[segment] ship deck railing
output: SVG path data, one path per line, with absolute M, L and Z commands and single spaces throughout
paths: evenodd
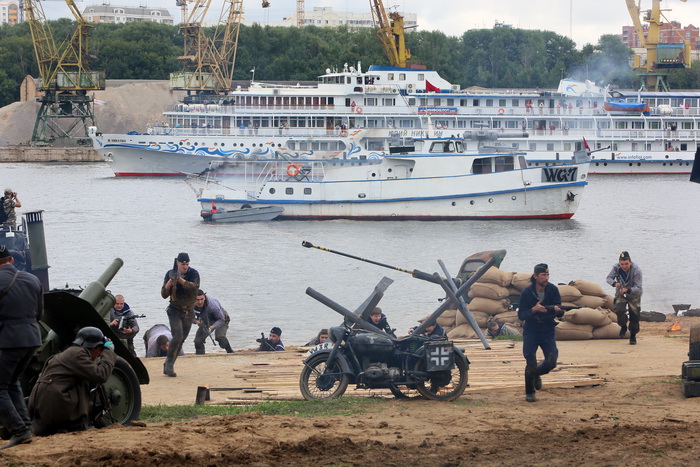
M 324 179 L 326 165 L 339 162 L 335 160 L 312 160 L 290 161 L 279 159 L 267 161 L 215 161 L 211 163 L 205 179 L 205 185 L 214 184 L 237 190 L 245 191 L 250 194 L 258 191 L 269 181 L 287 181 L 287 180 L 316 182 Z
M 608 128 L 568 129 L 556 125 L 554 129 L 534 129 L 530 127 L 526 129 L 530 136 L 540 139 L 574 139 L 583 137 L 593 139 L 601 139 L 619 141 L 637 141 L 641 142 L 664 141 L 695 141 L 700 140 L 700 128 L 694 129 L 612 129 Z M 201 137 L 216 137 L 221 136 L 232 137 L 239 136 L 248 138 L 281 136 L 290 139 L 313 139 L 315 143 L 343 138 L 344 131 L 334 129 L 287 128 L 282 130 L 269 128 L 254 130 L 249 130 L 213 128 L 183 128 L 155 127 L 150 129 L 149 134 L 184 138 Z M 428 130 L 425 128 L 410 128 L 376 127 L 371 129 L 393 132 Z M 447 128 L 435 128 L 436 131 L 445 131 L 456 134 L 463 132 L 467 128 L 456 128 L 447 126 Z M 350 137 L 357 128 L 352 128 L 345 131 Z
M 281 112 L 293 112 L 297 115 L 341 116 L 360 120 L 385 116 L 424 115 L 430 112 L 418 112 L 418 107 L 454 108 L 454 114 L 446 115 L 436 112 L 432 114 L 436 117 L 478 116 L 538 118 L 543 117 L 637 117 L 641 116 L 639 112 L 605 111 L 602 102 L 597 106 L 587 104 L 569 109 L 568 106 L 539 108 L 533 107 L 529 109 L 524 106 L 497 105 L 494 98 L 494 105 L 466 106 L 440 104 L 430 105 L 417 102 L 417 106 L 369 105 L 363 104 L 360 98 L 355 106 L 331 104 L 241 104 L 233 105 L 207 104 L 175 105 L 170 112 L 164 112 L 170 116 L 188 116 L 192 118 L 200 115 L 248 119 L 254 117 L 246 113 L 263 111 L 270 112 L 255 117 L 268 117 Z M 700 107 L 681 108 L 677 107 L 651 107 L 647 117 L 671 118 L 700 116 Z M 417 100 L 425 97 L 416 96 Z M 357 111 L 361 107 L 361 114 Z

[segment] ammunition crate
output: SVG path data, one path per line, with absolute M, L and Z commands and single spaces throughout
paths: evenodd
M 682 380 L 684 396 L 687 397 L 700 397 L 700 381 L 690 381 L 686 379 Z
M 682 377 L 684 380 L 695 381 L 700 381 L 700 361 L 695 360 L 683 362 L 682 367 Z

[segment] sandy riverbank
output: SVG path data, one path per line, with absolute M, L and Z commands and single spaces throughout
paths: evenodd
M 350 417 L 304 418 L 250 414 L 231 417 L 209 417 L 190 422 L 155 424 L 144 427 L 120 427 L 36 439 L 33 443 L 0 452 L 0 462 L 13 465 L 383 465 L 694 465 L 700 454 L 700 398 L 685 399 L 678 381 L 682 362 L 687 359 L 690 324 L 700 322 L 700 318 L 680 318 L 681 332 L 667 332 L 672 323 L 643 323 L 638 346 L 629 346 L 625 340 L 568 341 L 559 343 L 561 364 L 593 364 L 589 371 L 605 379 L 602 385 L 569 388 L 555 385 L 556 373 L 543 377 L 545 385 L 537 403 L 525 403 L 522 383 L 508 373 L 502 378 L 514 383 L 498 389 L 471 388 L 454 404 L 418 400 L 386 400 L 371 414 Z M 168 404 L 193 403 L 197 384 L 226 385 L 234 368 L 248 358 L 243 352 L 228 356 L 187 356 L 177 360 L 177 379 L 162 376 L 162 359 L 147 359 L 152 382 L 143 388 L 144 404 Z M 479 359 L 473 359 L 471 373 L 478 374 Z M 522 343 L 516 343 L 515 350 L 520 351 Z

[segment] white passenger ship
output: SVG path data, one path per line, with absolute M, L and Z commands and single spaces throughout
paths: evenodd
M 657 92 L 609 91 L 586 83 L 563 79 L 558 90 L 545 91 L 460 88 L 441 78 L 437 71 L 375 66 L 364 72 L 359 63 L 357 68 L 345 65 L 340 71 L 328 70 L 314 86 L 276 84 L 253 82 L 245 89 L 239 87 L 226 98 L 215 101 L 187 100 L 164 114 L 164 121 L 141 134 L 103 134 L 93 127 L 90 132 L 95 149 L 109 161 L 115 174 L 122 176 L 144 175 L 159 176 L 201 173 L 215 160 L 266 160 L 278 157 L 290 159 L 377 159 L 385 156 L 392 138 L 461 137 L 465 131 L 495 130 L 510 134 L 499 143 L 512 150 L 525 152 L 529 164 L 537 166 L 568 158 L 573 151 L 582 149 L 582 137 L 594 149 L 611 148 L 596 153 L 590 168 L 592 174 L 669 174 L 690 173 L 700 133 L 700 92 Z M 494 150 L 475 140 L 465 142 L 468 150 Z M 435 130 L 429 135 L 429 115 Z M 647 104 L 623 106 L 624 102 Z

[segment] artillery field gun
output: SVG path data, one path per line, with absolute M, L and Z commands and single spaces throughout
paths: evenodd
M 117 257 L 97 280 L 91 283 L 83 290 L 52 290 L 44 293 L 44 316 L 40 324 L 42 331 L 42 344 L 36 352 L 28 367 L 20 378 L 25 396 L 29 394 L 45 363 L 51 356 L 62 351 L 70 346 L 80 328 L 87 326 L 97 327 L 112 341 L 118 358 L 112 375 L 104 385 L 104 393 L 111 410 L 111 418 L 114 423 L 128 424 L 139 417 L 141 406 L 141 393 L 140 384 L 149 384 L 148 372 L 140 360 L 133 356 L 108 325 L 109 311 L 114 306 L 115 298 L 106 288 L 124 263 Z M 10 230 L 4 225 L 0 227 L 0 243 L 8 248 L 15 260 L 15 268 L 34 274 L 39 278 L 45 290 L 49 290 L 48 269 L 43 223 L 43 210 L 25 213 L 17 230 Z

